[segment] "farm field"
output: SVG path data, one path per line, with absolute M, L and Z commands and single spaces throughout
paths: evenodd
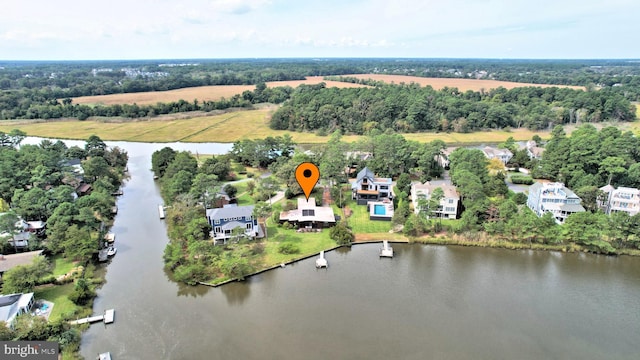
M 192 101 L 196 98 L 200 101 L 216 101 L 222 98 L 229 98 L 235 95 L 239 95 L 246 90 L 255 90 L 255 85 L 216 85 L 214 86 L 203 86 L 164 91 L 88 96 L 72 98 L 74 104 L 100 105 L 130 104 L 147 105 L 162 102 L 169 102 L 181 100 Z M 445 78 L 429 78 L 412 76 L 373 74 L 354 74 L 345 76 L 363 79 L 371 79 L 388 83 L 415 83 L 425 86 L 429 85 L 436 89 L 441 89 L 446 86 L 455 87 L 462 91 L 472 90 L 476 91 L 496 88 L 501 86 L 508 89 L 529 86 L 549 87 L 558 85 L 552 85 L 510 82 L 506 81 Z M 322 76 L 312 76 L 302 80 L 266 82 L 268 87 L 290 86 L 294 88 L 303 84 L 310 85 L 325 82 L 328 87 L 348 88 L 357 87 L 364 87 L 364 85 L 335 81 L 324 80 Z M 579 86 L 561 86 L 578 89 L 585 89 Z
M 255 85 L 217 85 L 215 86 L 206 86 L 186 88 L 166 91 L 148 92 L 87 96 L 72 98 L 73 104 L 102 105 L 127 104 L 133 104 L 144 105 L 155 104 L 159 102 L 175 102 L 181 99 L 192 102 L 195 98 L 201 101 L 216 101 L 222 98 L 230 98 L 247 90 L 255 90 Z M 294 88 L 302 84 L 310 85 L 325 82 L 328 87 L 337 87 L 341 88 L 350 87 L 365 87 L 365 85 L 323 80 L 323 76 L 317 76 L 313 77 L 308 77 L 304 80 L 266 82 L 268 87 L 290 86 Z
M 530 86 L 541 87 L 566 87 L 576 89 L 584 89 L 584 87 L 580 86 L 552 85 L 514 82 L 483 79 L 476 80 L 472 79 L 446 78 L 430 78 L 413 76 L 374 74 L 354 74 L 350 75 L 344 75 L 344 77 L 352 77 L 360 79 L 370 79 L 387 83 L 393 83 L 398 84 L 403 83 L 407 84 L 416 83 L 422 86 L 431 85 L 434 89 L 439 90 L 445 87 L 455 87 L 462 91 L 472 90 L 473 91 L 487 90 L 501 86 L 507 89 Z

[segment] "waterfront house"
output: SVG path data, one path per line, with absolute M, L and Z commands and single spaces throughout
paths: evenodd
M 555 221 L 559 224 L 564 223 L 567 217 L 574 213 L 586 211 L 581 204 L 581 199 L 572 191 L 564 186 L 564 184 L 559 182 L 553 182 L 551 183 L 535 183 L 529 187 L 529 193 L 527 201 L 527 205 L 536 215 L 540 217 L 546 212 L 550 212 L 554 215 Z
M 34 293 L 15 293 L 17 294 L 0 295 L 0 321 L 4 321 L 7 327 L 13 328 L 14 322 L 18 315 L 29 313 L 34 303 Z
M 279 219 L 280 223 L 288 222 L 293 225 L 299 228 L 325 228 L 333 226 L 336 224 L 336 219 L 333 210 L 330 206 L 317 206 L 316 203 L 315 198 L 311 197 L 307 200 L 306 198 L 297 198 L 297 209 L 286 211 L 281 211 Z
M 460 197 L 455 186 L 449 184 L 435 185 L 428 182 L 422 184 L 418 183 L 411 186 L 411 197 L 415 213 L 418 214 L 425 209 L 421 209 L 419 205 L 421 199 L 429 201 L 433 192 L 437 188 L 442 188 L 444 195 L 440 201 L 436 212 L 436 216 L 449 219 L 456 219 L 458 216 L 460 208 Z
M 225 244 L 230 239 L 236 236 L 243 236 L 252 239 L 264 237 L 264 232 L 253 215 L 254 206 L 238 206 L 235 204 L 228 204 L 220 208 L 206 209 L 206 215 L 207 219 L 212 228 L 211 235 L 215 242 Z M 237 231 L 234 233 L 235 228 L 241 229 L 241 232 Z
M 513 156 L 513 154 L 510 150 L 506 149 L 500 149 L 492 147 L 487 146 L 482 149 L 482 151 L 487 158 L 490 159 L 496 158 L 503 162 L 506 165 Z
M 605 194 L 598 200 L 599 205 L 604 212 L 608 215 L 615 212 L 625 212 L 632 216 L 638 214 L 640 211 L 640 190 L 635 188 L 619 187 L 617 189 L 610 185 L 607 185 L 599 189 Z
M 352 199 L 356 200 L 358 205 L 365 205 L 370 201 L 380 201 L 384 199 L 393 200 L 392 183 L 392 178 L 383 178 L 375 177 L 373 172 L 366 167 L 358 173 L 355 181 L 352 184 Z

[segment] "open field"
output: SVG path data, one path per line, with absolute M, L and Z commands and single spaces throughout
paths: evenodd
M 125 104 L 133 104 L 144 105 L 155 104 L 159 102 L 174 102 L 180 99 L 191 102 L 195 99 L 202 101 L 216 101 L 222 98 L 230 98 L 235 95 L 239 95 L 247 90 L 251 91 L 255 89 L 255 85 L 217 85 L 215 86 L 206 86 L 186 88 L 166 91 L 131 93 L 76 97 L 72 99 L 74 104 L 87 104 L 91 105 L 100 104 L 104 105 Z M 350 87 L 364 87 L 365 85 L 323 80 L 321 76 L 307 77 L 306 80 L 278 81 L 266 83 L 268 87 L 290 86 L 294 88 L 302 84 L 310 85 L 325 82 L 328 87 L 337 87 L 341 88 Z
M 54 304 L 49 320 L 51 321 L 55 321 L 66 315 L 74 313 L 79 307 L 69 300 L 68 295 L 72 293 L 74 289 L 74 284 L 65 284 L 67 285 L 49 286 L 42 286 L 35 289 L 34 293 L 35 299 L 44 299 L 53 302 Z
M 165 91 L 87 96 L 72 98 L 74 104 L 102 105 L 129 104 L 147 105 L 162 102 L 169 102 L 181 100 L 192 101 L 196 98 L 200 101 L 215 101 L 241 94 L 247 90 L 255 90 L 255 85 L 216 85 L 187 88 Z M 422 86 L 430 85 L 435 89 L 441 89 L 446 86 L 455 87 L 462 91 L 471 90 L 477 91 L 500 87 L 501 86 L 508 89 L 527 86 L 550 87 L 554 86 L 584 89 L 584 87 L 522 83 L 482 79 L 478 80 L 470 79 L 444 78 L 429 78 L 412 76 L 371 74 L 354 74 L 346 76 L 362 79 L 371 79 L 395 84 L 406 83 L 416 83 Z M 364 87 L 364 85 L 335 81 L 324 80 L 322 76 L 311 76 L 305 80 L 277 81 L 266 83 L 268 87 L 290 86 L 294 88 L 302 84 L 310 85 L 325 82 L 328 87 L 350 88 L 355 87 Z
M 370 79 L 387 83 L 393 83 L 398 84 L 403 83 L 407 84 L 416 83 L 422 86 L 430 85 L 437 90 L 447 87 L 456 87 L 461 91 L 474 90 L 472 91 L 487 90 L 499 87 L 503 87 L 507 89 L 530 86 L 541 87 L 565 87 L 577 89 L 585 89 L 581 86 L 549 85 L 543 84 L 523 83 L 482 79 L 477 80 L 473 79 L 445 78 L 429 78 L 413 76 L 373 74 L 353 74 L 351 75 L 343 75 L 346 77 L 354 77 L 360 79 Z
M 39 122 L 31 120 L 0 121 L 0 131 L 7 132 L 18 128 L 31 136 L 67 139 L 86 139 L 93 134 L 100 136 L 103 140 L 149 142 L 216 142 L 229 143 L 244 139 L 254 139 L 289 134 L 296 143 L 305 144 L 325 143 L 330 139 L 311 133 L 304 133 L 269 129 L 269 117 L 275 108 L 271 107 L 257 110 L 235 111 L 217 115 L 180 119 L 171 118 L 165 119 L 157 118 L 149 119 L 105 121 L 101 120 L 88 120 L 84 121 L 72 120 Z M 502 142 L 511 137 L 518 141 L 531 139 L 536 133 L 545 140 L 551 136 L 549 131 L 537 131 L 521 128 L 508 131 L 498 130 L 467 133 L 436 133 L 432 132 L 404 134 L 405 138 L 421 142 L 429 142 L 436 139 L 442 140 L 448 144 L 477 144 Z M 599 128 L 612 125 L 624 131 L 631 131 L 640 136 L 640 120 L 632 123 L 599 123 L 594 125 Z M 363 137 L 356 135 L 345 135 L 342 141 L 353 142 Z M 565 128 L 569 134 L 576 126 L 568 124 Z

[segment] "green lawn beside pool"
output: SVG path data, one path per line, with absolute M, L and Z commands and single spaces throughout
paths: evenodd
M 74 284 L 70 282 L 70 284 L 54 286 L 49 286 L 37 288 L 34 292 L 35 300 L 43 299 L 54 303 L 53 309 L 48 321 L 54 321 L 59 319 L 66 315 L 72 314 L 80 308 L 71 301 L 67 296 L 72 293 L 74 289 Z
M 358 205 L 354 202 L 349 202 L 348 204 L 349 208 L 353 211 L 351 216 L 348 219 L 348 223 L 354 233 L 385 233 L 390 231 L 392 227 L 391 221 L 370 220 L 369 217 L 369 213 L 366 205 Z

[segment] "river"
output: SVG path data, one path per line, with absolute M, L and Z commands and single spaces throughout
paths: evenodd
M 114 360 L 133 359 L 425 359 L 640 359 L 640 258 L 444 246 L 394 244 L 394 259 L 378 259 L 379 244 L 360 245 L 327 253 L 329 270 L 315 270 L 314 258 L 261 274 L 241 283 L 234 283 L 217 288 L 185 286 L 171 281 L 163 269 L 162 252 L 168 240 L 163 222 L 158 218 L 157 207 L 162 201 L 150 170 L 150 153 L 165 146 L 207 153 L 229 151 L 230 144 L 147 144 L 106 142 L 126 149 L 130 154 L 129 170 L 131 175 L 117 204 L 119 209 L 112 231 L 116 233 L 117 254 L 107 266 L 105 285 L 100 288 L 94 304 L 94 314 L 113 307 L 116 311 L 115 323 L 107 326 L 96 324 L 83 334 L 81 352 L 86 359 L 93 359 L 101 352 L 110 351 Z

